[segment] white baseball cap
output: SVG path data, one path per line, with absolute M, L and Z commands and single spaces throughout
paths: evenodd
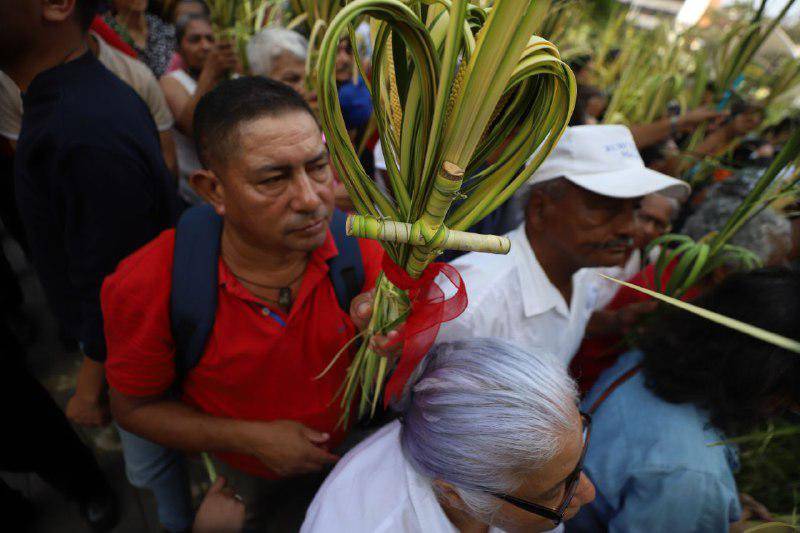
M 584 125 L 567 128 L 556 147 L 531 177 L 528 184 L 535 184 L 562 177 L 585 189 L 601 195 L 617 198 L 636 198 L 656 192 L 683 201 L 688 197 L 691 189 L 687 183 L 645 167 L 630 131 L 625 125 Z

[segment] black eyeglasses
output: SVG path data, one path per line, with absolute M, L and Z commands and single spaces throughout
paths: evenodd
M 589 443 L 591 431 L 591 416 L 585 413 L 581 413 L 581 418 L 583 422 L 583 447 L 581 455 L 576 467 L 565 480 L 565 488 L 564 497 L 560 505 L 555 508 L 551 508 L 517 498 L 508 494 L 491 492 L 488 493 L 516 507 L 548 519 L 553 521 L 556 527 L 564 520 L 564 513 L 572 500 L 579 485 L 584 462 Z

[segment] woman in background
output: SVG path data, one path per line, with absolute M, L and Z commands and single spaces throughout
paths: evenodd
M 671 310 L 641 336 L 641 349 L 626 353 L 601 377 L 584 400 L 583 408 L 593 415 L 593 442 L 586 458 L 585 470 L 597 488 L 597 498 L 567 524 L 567 531 L 590 532 L 662 531 L 715 533 L 727 531 L 732 524 L 744 519 L 734 476 L 739 464 L 735 448 L 721 443 L 728 438 L 752 431 L 757 425 L 786 410 L 800 406 L 800 359 L 796 354 L 680 310 Z M 800 274 L 784 269 L 764 269 L 747 273 L 732 274 L 719 285 L 696 300 L 698 306 L 794 339 L 800 332 Z
M 176 46 L 175 28 L 158 17 L 147 12 L 148 0 L 111 0 L 112 10 L 105 15 L 105 21 L 120 37 L 136 51 L 138 59 L 146 64 L 152 71 L 157 78 L 164 74 L 171 59 Z
M 168 104 L 175 118 L 175 138 L 179 175 L 179 193 L 183 200 L 189 204 L 196 204 L 202 201 L 199 195 L 194 191 L 189 183 L 189 177 L 201 167 L 192 137 L 193 119 L 195 107 L 201 98 L 227 77 L 229 72 L 238 68 L 239 63 L 234 48 L 230 42 L 216 43 L 210 20 L 205 15 L 189 14 L 180 19 L 177 25 L 178 50 L 184 67 L 166 74 L 161 78 L 160 83 Z

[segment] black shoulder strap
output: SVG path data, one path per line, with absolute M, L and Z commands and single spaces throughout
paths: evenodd
M 190 208 L 183 213 L 176 226 L 170 306 L 173 336 L 176 346 L 176 382 L 179 386 L 186 374 L 199 362 L 214 324 L 217 305 L 218 265 L 222 220 L 210 205 L 204 204 Z
M 339 305 L 345 312 L 349 312 L 350 304 L 353 298 L 362 292 L 365 280 L 365 273 L 360 248 L 357 239 L 346 235 L 346 214 L 336 208 L 331 222 L 330 228 L 339 254 L 328 261 L 329 273 Z
M 176 227 L 170 307 L 173 337 L 176 345 L 176 384 L 180 384 L 188 372 L 197 365 L 203 354 L 207 340 L 213 328 L 217 305 L 218 263 L 222 220 L 209 204 L 192 207 L 183 213 Z M 329 260 L 329 273 L 340 307 L 348 312 L 351 300 L 362 291 L 365 279 L 363 263 L 357 239 L 346 236 L 346 215 L 336 209 L 330 227 L 338 252 L 337 256 Z

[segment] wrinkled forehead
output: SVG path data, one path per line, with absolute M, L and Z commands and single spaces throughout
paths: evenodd
M 276 73 L 289 70 L 297 70 L 305 73 L 305 61 L 287 50 L 282 50 L 274 58 L 270 74 Z
M 651 194 L 643 197 L 640 206 L 640 212 L 654 216 L 657 216 L 669 219 L 671 217 L 673 208 L 673 201 L 668 197 L 658 194 Z
M 304 111 L 292 111 L 275 115 L 265 115 L 239 124 L 231 141 L 238 147 L 240 161 L 246 166 L 261 166 L 265 164 L 285 166 L 300 166 L 326 150 L 321 131 L 317 123 L 309 113 Z
M 568 183 L 566 198 L 577 202 L 573 205 L 590 208 L 607 209 L 622 209 L 626 204 L 640 202 L 641 197 L 621 198 L 604 195 L 582 187 L 568 180 L 564 180 Z
M 199 19 L 189 21 L 186 27 L 185 34 L 186 37 L 190 36 L 199 35 L 205 35 L 213 37 L 213 31 L 211 26 L 206 20 Z
M 202 4 L 199 2 L 191 0 L 182 0 L 178 2 L 175 8 L 175 20 L 180 19 L 180 17 L 191 14 L 201 15 L 206 14 Z

